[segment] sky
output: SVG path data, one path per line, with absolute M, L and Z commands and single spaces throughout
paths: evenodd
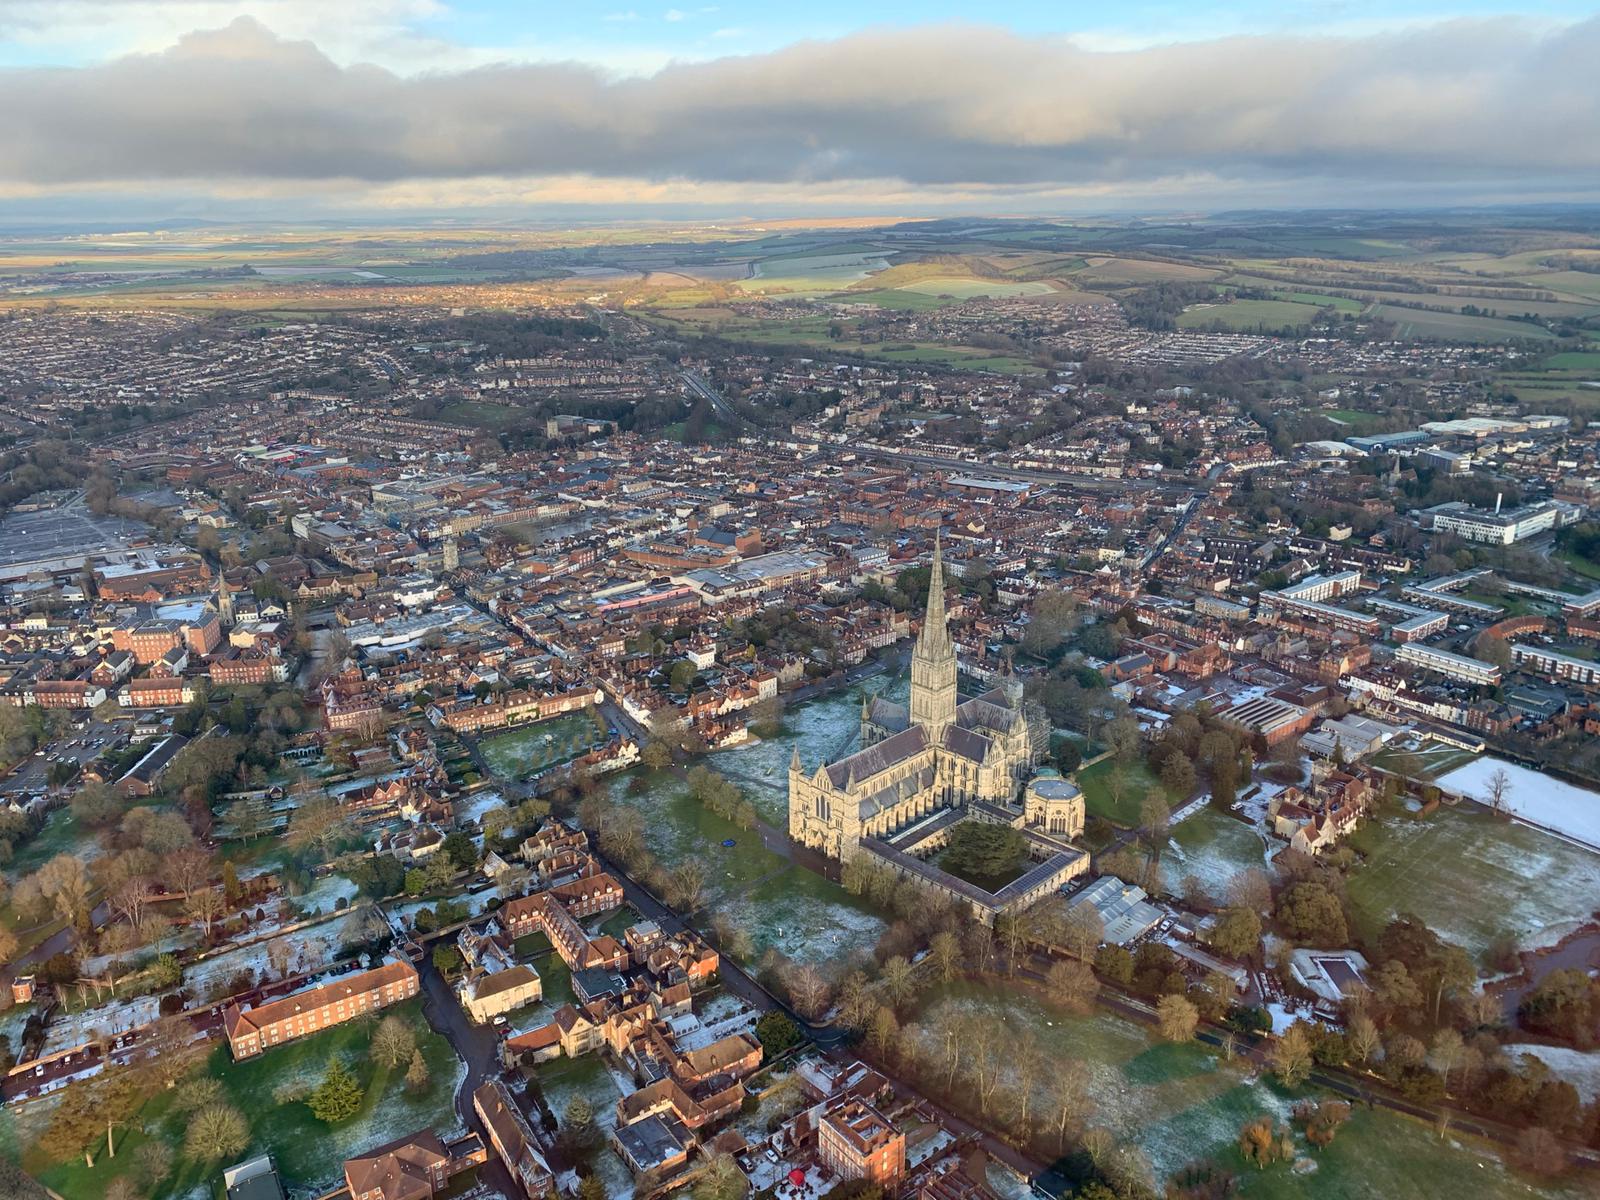
M 1593 5 L 1544 0 L 1512 8 L 1479 0 L 1287 0 L 1281 3 L 1062 2 L 749 3 L 654 5 L 496 0 L 0 0 L 0 216 L 70 219 L 156 213 L 212 219 L 587 214 L 600 218 L 668 212 L 712 216 L 1013 214 L 1600 201 L 1600 15 Z

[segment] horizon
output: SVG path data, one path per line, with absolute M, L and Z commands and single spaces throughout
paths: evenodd
M 1181 212 L 1430 209 L 1600 202 L 1600 89 L 1589 66 L 1600 57 L 1600 17 L 1574 3 L 1525 4 L 1515 11 L 1469 1 L 1306 6 L 1286 12 L 1249 4 L 1213 4 L 1180 13 L 1161 3 L 1138 3 L 1112 13 L 1018 2 L 989 7 L 880 5 L 865 15 L 831 2 L 776 15 L 745 4 L 582 12 L 481 1 L 359 0 L 333 14 L 302 0 L 3 0 L 0 4 L 0 98 L 17 117 L 0 136 L 0 222 L 202 220 L 218 222 L 496 220 L 519 213 L 540 220 L 756 219 L 825 214 L 1074 216 Z

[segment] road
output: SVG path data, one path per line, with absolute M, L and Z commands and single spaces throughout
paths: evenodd
M 519 1190 L 490 1144 L 487 1133 L 473 1108 L 472 1097 L 478 1086 L 501 1076 L 498 1035 L 492 1026 L 475 1025 L 470 1021 L 449 984 L 434 967 L 428 955 L 416 966 L 421 976 L 424 1014 L 430 1025 L 448 1040 L 466 1065 L 466 1075 L 457 1091 L 455 1107 L 464 1128 L 477 1130 L 490 1148 L 490 1159 L 479 1171 L 479 1181 L 492 1185 L 507 1196 L 519 1195 Z

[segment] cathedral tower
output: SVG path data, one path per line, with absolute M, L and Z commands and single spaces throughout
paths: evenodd
M 944 729 L 954 721 L 957 702 L 957 660 L 954 646 L 948 631 L 944 602 L 944 582 L 941 545 L 937 533 L 924 624 L 913 653 L 911 667 L 910 723 L 925 727 L 930 742 L 939 743 Z

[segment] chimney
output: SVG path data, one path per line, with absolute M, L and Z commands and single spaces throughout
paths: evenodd
M 1497 493 L 1494 514 L 1499 515 L 1501 511 L 1503 497 L 1503 493 Z

